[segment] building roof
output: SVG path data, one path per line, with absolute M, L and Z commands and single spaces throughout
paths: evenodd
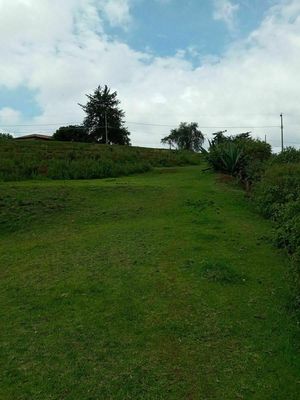
M 14 138 L 16 140 L 30 139 L 45 140 L 51 140 L 52 138 L 52 136 L 45 135 L 41 134 L 29 134 L 31 135 L 27 135 Z

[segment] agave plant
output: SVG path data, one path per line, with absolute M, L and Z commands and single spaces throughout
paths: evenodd
M 213 168 L 214 170 L 219 171 L 225 172 L 233 175 L 237 175 L 240 171 L 242 165 L 243 159 L 243 150 L 236 144 L 231 142 L 227 142 L 219 144 L 215 144 L 211 142 L 209 142 L 210 145 L 209 150 L 202 148 L 202 153 L 208 162 Z
M 220 146 L 222 147 L 220 157 L 222 161 L 224 170 L 225 172 L 229 172 L 230 174 L 234 175 L 240 172 L 242 160 L 243 152 L 243 150 L 238 147 L 235 143 L 229 142 L 224 145 Z

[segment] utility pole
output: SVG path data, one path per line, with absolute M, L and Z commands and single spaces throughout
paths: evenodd
M 283 135 L 284 135 L 283 118 L 283 114 L 281 112 L 280 118 L 281 116 L 281 149 L 282 153 L 284 149 L 284 139 Z
M 107 113 L 105 110 L 105 130 L 106 140 L 106 144 L 108 144 L 108 132 L 107 117 Z
M 265 133 L 265 143 L 267 143 L 267 135 Z

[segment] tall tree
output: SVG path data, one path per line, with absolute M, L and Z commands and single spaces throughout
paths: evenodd
M 88 134 L 92 141 L 96 141 L 100 143 L 104 143 L 126 145 L 130 145 L 129 133 L 128 129 L 124 126 L 125 121 L 124 120 L 125 112 L 119 108 L 120 101 L 117 98 L 117 92 L 111 92 L 106 84 L 103 89 L 100 85 L 92 94 L 86 95 L 88 99 L 86 106 L 79 104 L 86 113 L 86 117 L 84 120 L 84 125 L 88 132 Z
M 191 123 L 181 122 L 178 128 L 171 130 L 170 134 L 161 140 L 162 143 L 167 144 L 171 147 L 173 146 L 181 150 L 200 151 L 201 148 L 204 141 L 204 136 L 202 132 L 198 129 L 198 125 L 195 121 Z

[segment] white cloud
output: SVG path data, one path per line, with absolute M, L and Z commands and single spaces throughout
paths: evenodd
M 19 111 L 9 107 L 5 107 L 1 109 L 0 110 L 0 126 L 2 131 L 7 131 L 10 129 L 7 129 L 6 125 L 16 124 L 19 122 L 20 122 L 21 117 L 21 113 Z
M 109 21 L 112 26 L 121 26 L 126 27 L 130 21 L 131 20 L 130 15 L 130 5 L 128 0 L 105 0 L 101 3 L 103 4 L 102 6 L 105 14 Z
M 159 146 L 161 137 L 168 134 L 169 127 L 139 125 L 131 122 L 170 125 L 175 125 L 181 121 L 199 121 L 200 127 L 213 126 L 247 126 L 250 130 L 252 126 L 279 125 L 279 112 L 286 113 L 286 136 L 290 142 L 299 142 L 300 118 L 298 107 L 300 99 L 300 5 L 298 1 L 285 1 L 272 8 L 259 28 L 244 41 L 233 43 L 227 53 L 218 59 L 205 57 L 196 68 L 184 58 L 184 53 L 180 52 L 172 57 L 159 57 L 135 51 L 120 41 L 110 39 L 104 32 L 99 1 L 89 0 L 42 0 L 37 1 L 0 0 L 0 50 L 2 57 L 0 67 L 0 85 L 15 87 L 21 84 L 38 91 L 36 99 L 43 113 L 31 123 L 70 123 L 82 121 L 82 112 L 76 103 L 85 101 L 85 93 L 89 93 L 99 84 L 107 84 L 118 91 L 132 135 L 133 144 L 140 145 Z M 278 128 L 254 128 L 252 133 L 261 137 L 266 133 L 275 146 L 280 141 L 280 132 Z M 202 128 L 208 134 L 216 129 Z M 231 131 L 235 132 L 247 130 L 242 128 Z
M 218 21 L 223 21 L 227 26 L 230 31 L 234 30 L 236 25 L 236 16 L 239 9 L 239 5 L 237 4 L 233 4 L 231 1 L 227 0 L 214 0 L 214 7 L 213 18 Z

